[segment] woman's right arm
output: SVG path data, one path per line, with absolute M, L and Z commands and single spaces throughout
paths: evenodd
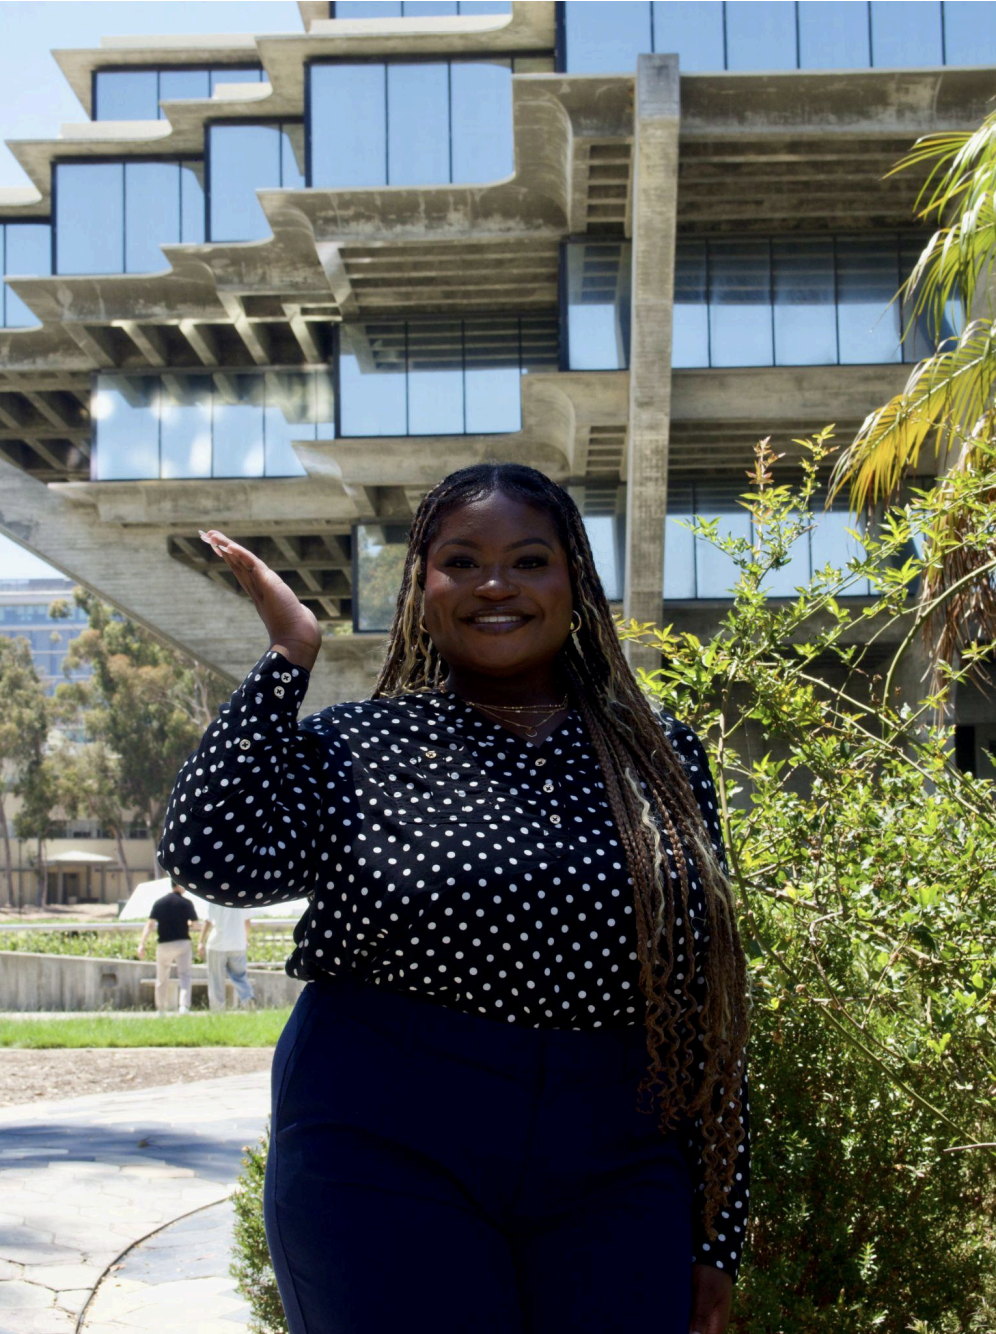
M 215 529 L 200 535 L 225 562 L 252 601 L 269 636 L 270 649 L 255 665 L 179 773 L 169 802 L 158 860 L 176 882 L 209 899 L 234 907 L 260 906 L 304 896 L 310 887 L 323 819 L 351 800 L 351 783 L 344 783 L 343 753 L 349 754 L 333 726 L 317 715 L 298 726 L 297 716 L 322 639 L 315 616 L 301 604 L 287 584 L 257 557 Z M 338 800 L 328 789 L 343 788 Z
M 310 890 L 325 818 L 342 818 L 341 809 L 352 805 L 353 795 L 348 773 L 348 751 L 333 724 L 317 714 L 299 725 L 296 717 L 307 687 L 309 673 L 272 649 L 260 659 L 205 733 L 200 746 L 179 771 L 168 806 L 159 854 L 161 864 L 174 880 L 204 897 L 234 907 L 260 906 L 305 896 Z

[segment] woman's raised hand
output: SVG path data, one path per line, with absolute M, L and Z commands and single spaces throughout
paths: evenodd
M 248 550 L 228 538 L 218 530 L 212 529 L 198 534 L 226 563 L 251 599 L 268 633 L 271 647 L 293 663 L 310 671 L 318 657 L 321 641 L 321 632 L 314 614 L 302 604 L 282 578 Z

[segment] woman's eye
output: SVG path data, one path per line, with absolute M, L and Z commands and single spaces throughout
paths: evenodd
M 521 567 L 528 569 L 535 569 L 545 567 L 548 563 L 546 558 L 542 556 L 527 556 L 520 559 L 518 563 Z
M 472 567 L 473 562 L 469 556 L 455 556 L 446 561 L 446 568 L 468 569 Z

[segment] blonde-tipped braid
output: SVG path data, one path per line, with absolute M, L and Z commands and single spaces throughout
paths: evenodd
M 596 755 L 633 888 L 640 990 L 645 1000 L 648 1067 L 637 1090 L 645 1110 L 655 1112 L 662 1132 L 673 1130 L 685 1117 L 702 1122 L 705 1229 L 712 1238 L 736 1169 L 742 1139 L 741 1064 L 749 1028 L 745 962 L 738 932 L 734 891 L 717 858 L 686 773 L 650 703 L 625 661 L 580 515 L 568 494 L 538 471 L 516 465 L 486 464 L 461 470 L 444 479 L 420 504 L 412 525 L 400 591 L 384 664 L 373 695 L 439 689 L 448 671 L 424 628 L 422 587 L 428 549 L 445 515 L 497 491 L 550 514 L 567 553 L 579 629 L 568 637 L 559 655 L 561 668 Z M 696 932 L 690 917 L 690 857 L 697 870 L 704 895 L 707 931 Z M 682 935 L 682 968 L 675 969 L 675 942 Z

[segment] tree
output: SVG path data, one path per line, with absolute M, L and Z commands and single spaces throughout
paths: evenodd
M 95 821 L 99 827 L 110 831 L 115 840 L 119 859 L 124 872 L 127 892 L 130 896 L 133 886 L 133 877 L 127 858 L 124 837 L 129 821 L 129 814 L 123 794 L 120 759 L 101 738 L 79 745 L 67 745 L 60 751 L 58 784 L 60 804 L 68 816 L 83 815 Z
M 12 905 L 14 901 L 12 863 L 9 828 L 5 802 L 8 791 L 17 792 L 26 782 L 29 795 L 35 793 L 28 772 L 32 764 L 39 763 L 49 728 L 49 705 L 33 663 L 30 646 L 25 638 L 0 637 L 0 700 L 4 701 L 0 714 L 0 836 L 4 847 L 6 902 Z
M 853 443 L 840 456 L 830 483 L 832 494 L 848 485 L 852 508 L 859 509 L 896 498 L 903 480 L 914 471 L 925 446 L 932 441 L 946 475 L 925 540 L 930 557 L 925 566 L 921 594 L 923 608 L 936 607 L 923 619 L 923 641 L 934 664 L 933 687 L 939 685 L 941 664 L 951 664 L 974 640 L 996 641 L 996 530 L 980 531 L 958 491 L 958 477 L 982 475 L 988 467 L 988 449 L 996 437 L 996 333 L 993 260 L 996 243 L 996 111 L 975 132 L 945 132 L 922 137 L 893 170 L 928 172 L 916 203 L 917 218 L 936 227 L 901 293 L 908 314 L 904 336 L 909 338 L 922 322 L 937 346 L 936 352 L 915 366 L 902 392 L 867 417 Z M 965 315 L 960 332 L 945 338 L 952 306 L 958 303 Z M 977 502 L 987 504 L 996 497 L 982 495 Z
M 85 761 L 74 760 L 83 786 L 78 799 L 90 803 L 91 813 L 114 828 L 121 848 L 122 810 L 131 813 L 144 823 L 150 837 L 153 861 L 172 783 L 183 761 L 195 749 L 218 704 L 229 692 L 219 677 L 117 613 L 86 590 L 75 589 L 74 601 L 88 613 L 89 625 L 70 645 L 65 658 L 66 672 L 89 665 L 90 679 L 60 684 L 55 695 L 62 718 L 80 721 L 88 741 L 100 744 L 101 752 Z
M 59 804 L 60 790 L 58 756 L 49 752 L 43 740 L 23 768 L 14 790 L 22 801 L 14 822 L 18 839 L 35 839 L 37 844 L 36 867 L 36 903 L 39 908 L 45 905 L 47 892 L 46 843 L 53 833 L 52 811 Z

